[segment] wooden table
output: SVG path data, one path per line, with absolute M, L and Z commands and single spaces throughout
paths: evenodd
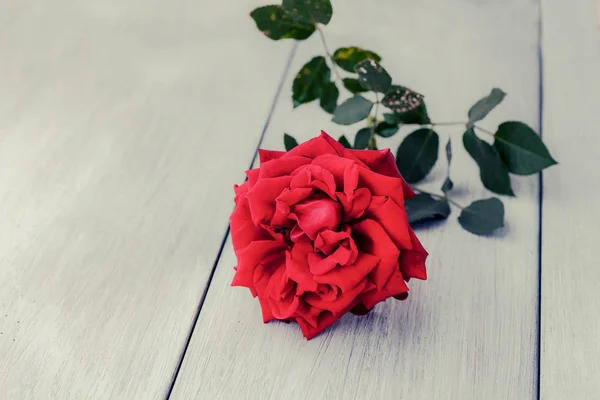
M 305 140 L 324 130 L 353 137 L 355 128 L 334 125 L 315 103 L 293 110 L 289 94 L 293 76 L 304 62 L 323 51 L 316 36 L 298 46 L 289 41 L 271 42 L 258 33 L 247 12 L 266 1 L 116 0 L 89 2 L 70 0 L 1 0 L 0 9 L 0 399 L 527 399 L 595 399 L 600 395 L 600 270 L 598 265 L 600 174 L 597 169 L 600 101 L 600 8 L 596 0 L 514 0 L 334 1 L 335 16 L 326 31 L 331 48 L 353 44 L 378 51 L 391 75 L 426 95 L 430 112 L 438 120 L 461 120 L 471 104 L 494 87 L 501 87 L 509 97 L 483 124 L 492 130 L 500 120 L 520 119 L 537 128 L 559 163 L 540 177 L 512 178 L 517 199 L 504 199 L 508 220 L 501 236 L 478 238 L 460 229 L 454 214 L 446 224 L 416 231 L 430 253 L 428 281 L 411 283 L 411 295 L 406 302 L 387 301 L 365 318 L 347 317 L 308 343 L 294 324 L 261 323 L 259 306 L 245 289 L 230 287 L 235 259 L 227 232 L 227 218 L 232 209 L 232 185 L 243 181 L 243 171 L 253 164 L 257 146 L 281 150 L 283 131 Z M 460 145 L 460 128 L 446 127 L 439 134 L 456 138 L 453 171 L 459 202 L 490 196 L 479 183 L 476 166 Z M 424 184 L 436 187 L 444 173 L 442 162 Z M 397 148 L 401 134 L 382 143 Z

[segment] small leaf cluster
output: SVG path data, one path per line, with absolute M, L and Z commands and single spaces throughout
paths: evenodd
M 283 0 L 281 5 L 273 5 L 257 8 L 250 14 L 260 31 L 273 40 L 288 39 L 305 40 L 317 32 L 323 44 L 324 54 L 316 56 L 304 64 L 296 75 L 292 85 L 292 100 L 295 107 L 318 100 L 321 108 L 332 116 L 332 122 L 341 125 L 352 125 L 364 121 L 366 125 L 358 130 L 352 142 L 342 135 L 338 140 L 344 147 L 356 149 L 377 149 L 377 137 L 388 138 L 398 133 L 402 125 L 416 126 L 414 130 L 403 138 L 396 152 L 397 167 L 404 178 L 418 194 L 404 203 L 411 225 L 448 218 L 452 204 L 462 210 L 457 220 L 463 228 L 476 235 L 488 235 L 504 225 L 504 206 L 500 199 L 493 197 L 475 201 L 466 207 L 459 206 L 450 196 L 455 186 L 449 173 L 452 160 L 452 145 L 450 137 L 445 146 L 447 174 L 440 188 L 441 194 L 429 193 L 412 186 L 427 177 L 436 164 L 440 150 L 440 137 L 435 128 L 441 124 L 431 120 L 423 96 L 405 86 L 394 84 L 391 76 L 381 65 L 382 57 L 373 51 L 356 47 L 340 47 L 330 54 L 322 28 L 329 23 L 334 13 L 330 0 Z M 498 195 L 515 196 L 509 174 L 533 175 L 556 163 L 537 133 L 522 121 L 502 122 L 494 133 L 477 126 L 507 95 L 501 90 L 494 87 L 488 95 L 475 102 L 466 114 L 466 120 L 450 124 L 464 126 L 462 141 L 465 149 L 474 161 L 473 167 L 478 169 L 481 181 L 485 188 Z M 287 132 L 284 136 L 285 149 L 289 150 L 297 145 L 297 141 Z M 346 100 L 339 102 L 340 89 L 349 92 Z M 488 141 L 481 139 L 482 134 L 490 137 Z

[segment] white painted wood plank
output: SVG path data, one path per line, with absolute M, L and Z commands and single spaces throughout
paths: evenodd
M 33 0 L 0 2 L 0 249 L 0 398 L 7 399 L 150 399 L 166 395 L 223 236 L 232 206 L 230 182 L 241 179 L 251 160 L 292 44 L 274 44 L 255 34 L 254 23 L 238 10 L 251 7 L 256 0 L 225 2 L 113 0 L 106 1 Z
M 543 102 L 543 139 L 554 153 L 560 164 L 543 173 L 543 187 L 541 323 L 541 399 L 591 399 L 599 397 L 598 361 L 600 357 L 600 274 L 597 261 L 600 213 L 597 204 L 600 191 L 597 163 L 600 140 L 598 134 L 598 112 L 600 108 L 600 23 L 600 4 L 594 0 L 567 2 L 556 0 L 543 0 L 542 5 L 542 36 L 544 97 Z
M 246 289 L 229 287 L 236 261 L 229 242 L 222 256 L 171 398 L 179 400 L 200 398 L 241 399 L 534 399 L 537 381 L 538 183 L 536 178 L 513 179 L 518 199 L 505 199 L 508 226 L 501 238 L 478 238 L 462 230 L 456 220 L 457 210 L 448 223 L 429 230 L 416 231 L 431 254 L 428 263 L 430 279 L 426 282 L 410 281 L 411 294 L 406 302 L 389 301 L 376 307 L 368 317 L 346 316 L 326 332 L 306 343 L 296 325 L 278 323 L 262 324 L 259 304 Z M 521 119 L 536 127 L 538 115 L 537 6 L 534 2 L 511 1 L 493 2 L 452 1 L 401 2 L 390 1 L 337 3 L 332 23 L 326 29 L 331 48 L 352 44 L 375 50 L 384 57 L 383 64 L 400 82 L 426 94 L 430 112 L 439 121 L 462 120 L 471 104 L 497 84 L 510 94 L 484 125 L 492 130 L 498 122 L 510 118 Z M 263 147 L 281 149 L 284 130 L 303 140 L 318 134 L 322 127 L 336 137 L 342 133 L 353 135 L 357 128 L 344 128 L 331 124 L 315 103 L 293 111 L 290 99 L 284 96 L 268 130 Z M 443 138 L 452 134 L 456 156 L 453 168 L 458 202 L 468 204 L 469 200 L 491 196 L 480 185 L 476 166 L 461 147 L 461 128 L 440 129 Z M 300 46 L 291 71 L 295 71 L 313 55 L 322 51 L 317 37 Z M 437 190 L 443 179 L 445 169 L 443 161 L 425 185 Z M 400 140 L 399 136 L 383 143 L 396 148 Z M 365 27 L 372 20 L 372 27 L 355 32 L 357 26 Z

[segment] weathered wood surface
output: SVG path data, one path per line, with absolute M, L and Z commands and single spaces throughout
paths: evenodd
M 541 400 L 574 399 L 594 399 L 600 396 L 600 373 L 598 367 L 600 356 L 600 272 L 598 266 L 598 241 L 600 237 L 600 210 L 596 204 L 600 191 L 600 176 L 597 165 L 600 144 L 598 114 L 600 108 L 600 3 L 595 0 L 568 2 L 557 0 L 542 0 L 542 16 L 543 92 L 543 139 L 553 150 L 560 164 L 544 172 L 543 181 L 542 283 L 541 294 L 542 313 L 541 320 Z
M 245 12 L 257 4 L 255 0 L 204 3 L 190 0 L 161 1 L 119 0 L 85 1 L 59 0 L 0 1 L 0 399 L 154 399 L 166 396 L 191 328 L 196 311 L 227 226 L 227 217 L 232 207 L 230 184 L 241 179 L 252 158 L 291 49 L 292 43 L 273 44 L 262 38 Z
M 445 226 L 416 232 L 432 254 L 428 262 L 430 278 L 427 282 L 410 281 L 411 295 L 406 302 L 387 301 L 364 319 L 348 315 L 322 335 L 306 343 L 297 326 L 274 323 L 262 325 L 258 302 L 243 288 L 229 288 L 235 260 L 229 241 L 221 258 L 175 386 L 172 399 L 344 399 L 534 399 L 537 394 L 538 360 L 538 241 L 539 227 L 538 178 L 513 178 L 517 199 L 506 199 L 507 225 L 500 239 L 476 237 L 462 230 L 456 221 L 457 209 Z M 376 2 L 347 2 L 338 6 L 331 24 L 325 29 L 332 49 L 345 45 L 357 45 L 377 51 L 384 57 L 383 64 L 399 82 L 426 94 L 431 115 L 438 121 L 463 120 L 470 105 L 496 85 L 509 93 L 506 101 L 482 124 L 492 130 L 500 120 L 520 119 L 537 128 L 539 115 L 538 3 L 530 1 L 406 1 L 386 0 Z M 288 94 L 292 84 L 290 75 L 262 147 L 281 149 L 284 130 L 302 140 L 317 135 L 322 128 L 336 137 L 343 132 L 352 137 L 358 128 L 344 128 L 331 124 L 315 103 L 293 110 Z M 453 169 L 457 201 L 466 205 L 473 200 L 491 196 L 480 184 L 476 167 L 461 146 L 461 128 L 439 129 L 443 139 L 453 136 L 455 153 Z M 312 56 L 323 52 L 317 37 L 300 45 L 291 70 L 295 71 Z M 443 161 L 423 186 L 437 190 L 445 173 Z M 381 143 L 396 148 L 400 136 Z

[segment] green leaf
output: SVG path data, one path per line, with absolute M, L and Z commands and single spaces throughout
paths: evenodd
M 344 78 L 343 80 L 343 84 L 345 88 L 349 91 L 354 94 L 360 93 L 369 91 L 368 90 L 368 89 L 363 88 L 358 80 L 359 79 L 348 78 Z
M 256 23 L 258 29 L 264 33 L 269 39 L 277 40 L 291 38 L 289 39 L 304 40 L 311 36 L 315 29 L 314 24 L 303 25 L 296 22 L 286 15 L 280 5 L 269 5 L 268 6 L 260 7 L 252 11 L 250 15 Z
M 326 63 L 325 58 L 321 56 L 315 57 L 303 66 L 296 76 L 293 82 L 292 95 L 294 107 L 310 102 L 320 97 L 324 88 L 330 83 L 330 70 Z
M 371 58 L 359 62 L 355 67 L 355 70 L 358 74 L 358 78 L 361 86 L 372 91 L 386 93 L 390 87 L 392 79 L 385 69 L 376 61 Z
M 477 235 L 485 235 L 491 233 L 497 229 L 504 226 L 504 207 L 502 202 L 497 198 L 488 198 L 490 199 L 479 200 L 472 203 L 462 211 L 458 219 L 461 226 L 466 230 Z
M 436 199 L 428 194 L 421 193 L 405 201 L 405 208 L 408 218 L 409 224 L 414 225 L 424 222 L 437 219 L 446 219 L 449 215 L 451 211 L 448 202 L 442 199 Z
M 453 189 L 454 185 L 450 177 L 446 177 L 446 178 L 441 188 L 441 190 L 445 193 L 447 193 Z
M 463 136 L 463 143 L 465 148 L 478 165 L 480 170 L 480 177 L 484 186 L 493 192 L 506 195 L 514 196 L 511 186 L 510 179 L 507 168 L 501 159 L 496 149 L 486 142 L 478 138 L 475 134 L 472 128 L 466 131 Z
M 369 141 L 370 137 L 370 128 L 361 128 L 357 133 L 355 137 L 354 146 L 355 149 L 366 149 L 368 146 Z
M 328 24 L 332 16 L 332 8 L 330 0 L 282 0 L 283 11 L 295 21 L 301 24 L 308 25 L 316 25 L 316 23 L 320 23 L 324 25 Z
M 288 151 L 289 151 L 295 147 L 298 146 L 298 143 L 295 138 L 294 138 L 286 133 L 284 133 L 284 142 L 285 150 Z
M 342 125 L 350 125 L 367 118 L 373 106 L 373 103 L 367 99 L 359 95 L 355 95 L 344 102 L 337 107 L 334 114 L 333 122 Z
M 373 52 L 356 47 L 345 47 L 337 49 L 334 53 L 332 57 L 334 62 L 338 65 L 344 70 L 348 72 L 355 73 L 355 66 L 360 62 L 364 60 L 369 58 L 373 59 L 378 62 L 382 59 L 380 56 Z
M 400 114 L 396 114 L 396 118 L 400 124 L 418 124 L 422 125 L 432 123 L 428 115 L 427 110 L 425 103 L 423 103 L 414 110 L 404 113 Z
M 468 113 L 469 121 L 469 125 L 471 125 L 475 122 L 481 120 L 487 116 L 489 112 L 499 104 L 500 104 L 506 95 L 503 91 L 497 88 L 494 88 L 489 95 L 481 99 L 474 104 L 471 108 Z
M 394 86 L 384 97 L 381 104 L 390 109 L 395 113 L 400 115 L 417 109 L 422 104 L 424 96 L 407 88 L 399 86 Z
M 396 163 L 401 174 L 408 183 L 414 183 L 420 181 L 430 172 L 438 158 L 439 142 L 439 135 L 431 129 L 427 128 L 423 128 L 415 131 L 410 134 L 403 140 L 398 149 L 396 157 Z
M 500 124 L 495 136 L 494 146 L 510 172 L 520 175 L 528 175 L 537 173 L 544 169 L 557 163 L 552 157 L 539 136 L 528 126 L 521 122 L 511 121 Z
M 384 121 L 385 122 L 391 125 L 398 125 L 399 123 L 398 119 L 396 118 L 395 114 L 385 113 L 384 115 L 383 113 Z
M 337 87 L 334 82 L 329 82 L 323 89 L 320 100 L 320 105 L 323 110 L 331 114 L 333 114 L 337 106 L 337 102 L 339 94 Z
M 449 138 L 445 148 L 446 157 L 447 159 L 448 165 L 450 165 L 452 158 L 452 152 L 451 143 L 451 139 Z
M 343 134 L 338 140 L 339 143 L 346 148 L 351 149 L 352 149 L 352 146 L 348 140 Z
M 396 133 L 399 129 L 399 126 L 396 124 L 390 124 L 386 122 L 382 122 L 376 125 L 375 133 L 382 137 L 390 137 Z

